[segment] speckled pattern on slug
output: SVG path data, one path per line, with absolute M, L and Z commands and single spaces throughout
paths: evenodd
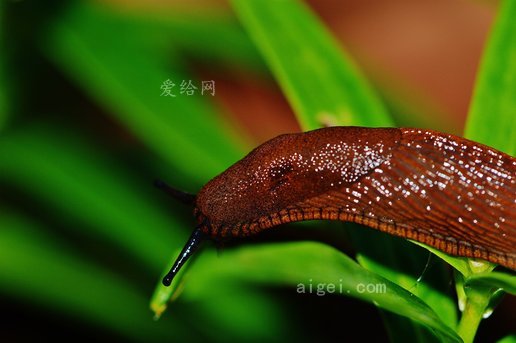
M 392 151 L 400 137 L 398 129 L 377 129 L 375 135 L 367 134 L 368 129 L 356 128 L 352 130 L 341 127 L 328 128 L 328 129 L 299 134 L 290 134 L 278 136 L 260 146 L 243 159 L 207 184 L 198 195 L 198 207 L 201 213 L 208 217 L 213 226 L 223 225 L 230 226 L 258 219 L 265 214 L 277 212 L 291 205 L 310 197 L 351 184 L 390 158 Z
M 282 223 L 304 220 L 323 219 L 353 221 L 399 236 L 419 241 L 454 255 L 482 258 L 515 269 L 516 265 L 516 184 L 516 163 L 514 158 L 483 145 L 458 137 L 428 130 L 410 129 L 380 129 L 349 127 L 332 127 L 299 134 L 282 135 L 263 144 L 237 163 L 208 183 L 198 194 L 195 212 L 199 223 L 209 223 L 201 228 L 213 237 L 238 236 L 250 235 Z

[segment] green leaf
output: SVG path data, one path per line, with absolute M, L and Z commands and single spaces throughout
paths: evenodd
M 444 340 L 438 338 L 438 336 L 432 333 L 432 331 L 423 326 L 417 324 L 409 320 L 399 320 L 405 318 L 387 311 L 380 311 L 381 317 L 388 335 L 388 342 L 401 342 L 405 341 L 407 337 L 411 337 L 412 341 L 421 343 L 440 342 Z
M 341 49 L 317 18 L 301 2 L 290 0 L 280 1 L 234 0 L 233 5 L 244 26 L 264 57 L 295 111 L 302 126 L 306 130 L 325 125 L 391 126 L 392 122 L 381 103 L 370 88 L 350 58 Z M 426 260 L 426 255 L 411 245 L 356 225 L 349 225 L 354 244 L 358 249 L 358 260 L 362 265 L 399 284 L 408 289 L 418 285 L 416 273 L 423 271 Z M 446 293 L 447 275 L 442 264 L 436 274 L 440 284 L 436 288 L 423 282 L 415 291 L 426 301 L 448 322 L 455 323 L 456 313 L 452 299 Z
M 190 270 L 188 266 L 195 262 L 200 255 L 194 255 L 183 267 L 174 278 L 171 285 L 167 287 L 162 284 L 160 279 L 151 299 L 150 308 L 155 314 L 155 319 L 159 319 L 170 303 L 176 301 L 188 304 L 196 304 L 196 311 L 192 314 L 197 321 L 206 323 L 198 329 L 209 335 L 220 327 L 224 327 L 224 336 L 221 341 L 235 340 L 239 341 L 248 336 L 258 340 L 275 341 L 282 337 L 298 340 L 297 334 L 291 332 L 287 314 L 282 312 L 279 307 L 267 296 L 238 282 L 238 278 L 227 278 L 227 280 L 216 280 L 205 285 L 201 291 L 196 293 L 185 288 L 192 286 L 186 286 L 190 280 Z M 169 271 L 181 249 L 178 249 L 171 260 L 169 266 L 163 270 L 162 277 Z M 261 325 L 257 325 L 256 318 L 262 318 L 260 321 Z M 186 290 L 186 296 L 179 297 Z M 212 265 L 216 265 L 216 261 L 211 261 Z M 175 309 L 173 307 L 170 312 L 174 313 Z
M 471 286 L 475 287 L 476 286 L 499 288 L 512 295 L 516 295 L 516 276 L 505 273 L 497 272 L 489 272 L 476 274 L 471 275 L 465 282 L 465 287 Z
M 350 230 L 359 231 L 360 235 L 356 232 L 351 231 L 354 244 L 360 248 L 357 258 L 360 264 L 412 292 L 422 299 L 447 323 L 453 325 L 457 320 L 456 306 L 449 289 L 449 271 L 446 264 L 432 258 L 430 253 L 416 246 L 407 240 L 396 237 L 391 237 L 384 233 L 380 233 L 374 230 L 357 225 L 353 225 Z
M 157 274 L 162 263 L 170 257 L 170 253 L 183 244 L 186 239 L 181 223 L 161 210 L 147 194 L 151 192 L 158 194 L 149 180 L 135 180 L 117 166 L 106 161 L 99 150 L 92 149 L 76 138 L 72 138 L 71 133 L 45 127 L 36 127 L 15 133 L 11 132 L 0 138 L 0 167 L 3 181 L 20 188 L 44 204 L 45 208 L 56 214 L 60 219 L 73 224 L 64 226 L 75 231 L 79 237 L 90 236 L 100 240 L 105 240 L 128 251 L 134 258 L 127 259 L 131 265 L 138 266 L 144 265 L 146 270 L 134 268 L 134 273 L 141 275 L 155 272 Z M 284 330 L 288 330 L 289 326 L 281 321 L 275 313 L 279 306 L 271 300 L 262 299 L 260 307 L 255 309 L 263 314 L 265 319 L 260 322 L 249 320 L 255 313 L 250 311 L 247 318 L 241 317 L 247 330 L 269 340 Z M 209 300 L 205 299 L 208 303 L 189 314 L 187 310 L 180 318 L 189 319 L 203 317 L 213 320 L 205 327 L 213 332 L 220 330 L 239 341 L 244 338 L 231 321 L 234 315 L 223 309 L 219 312 L 218 318 L 214 319 L 215 308 L 211 308 Z M 138 303 L 140 315 L 150 322 L 151 316 L 146 303 Z M 273 319 L 284 324 L 275 331 L 265 331 L 269 326 L 268 321 Z M 244 288 L 238 292 L 239 299 L 256 296 Z M 246 302 L 240 300 L 240 304 L 232 303 L 232 309 L 241 311 L 247 307 Z M 55 275 L 56 283 L 68 274 L 66 270 Z M 207 291 L 204 296 L 208 297 L 214 293 Z M 68 293 L 72 293 L 74 288 L 69 286 Z M 20 254 L 33 250 L 20 250 Z M 174 336 L 173 326 L 169 334 Z M 91 255 L 95 255 L 96 251 L 90 250 Z M 42 288 L 51 286 L 43 283 Z M 212 304 L 218 308 L 219 304 Z
M 302 3 L 293 0 L 275 1 L 251 0 L 234 0 L 232 2 L 238 16 L 259 49 L 296 113 L 303 129 L 313 129 L 325 125 L 391 126 L 392 122 L 381 103 L 374 95 L 370 87 L 349 57 L 339 48 L 337 43 L 324 27 Z
M 298 331 L 298 325 L 292 325 L 291 314 L 283 309 L 278 303 L 282 303 L 280 298 L 273 302 L 270 294 L 244 284 L 235 284 L 229 280 L 224 285 L 216 286 L 212 289 L 203 291 L 202 297 L 186 303 L 197 307 L 193 316 L 196 322 L 207 323 L 198 329 L 208 337 L 218 335 L 217 340 L 221 342 L 243 342 L 247 341 L 268 342 L 303 341 L 302 333 Z M 224 328 L 224 335 L 220 334 L 220 328 Z M 172 308 L 170 313 L 176 313 Z
M 471 270 L 469 266 L 468 258 L 463 258 L 450 255 L 443 252 L 425 244 L 415 241 L 411 241 L 411 242 L 424 248 L 430 251 L 437 256 L 452 266 L 459 271 L 462 275 L 467 276 L 471 274 Z
M 6 55 L 4 51 L 0 54 L 0 132 L 2 131 L 7 121 L 9 112 L 7 89 L 6 70 L 5 59 Z M 5 26 L 4 24 L 0 29 L 0 49 L 5 49 L 4 34 L 3 30 Z M 5 3 L 0 3 L 0 23 L 4 23 L 4 9 Z
M 516 343 L 516 334 L 512 334 L 510 335 L 505 337 L 497 341 L 497 343 Z
M 483 56 L 480 69 L 477 75 L 477 79 L 465 130 L 465 137 L 496 148 L 512 156 L 516 156 L 516 41 L 513 37 L 516 37 L 516 2 L 512 0 L 506 0 L 501 3 L 498 15 Z
M 171 248 L 179 246 L 185 238 L 180 222 L 168 215 L 157 206 L 149 193 L 157 192 L 152 186 L 152 180 L 136 180 L 102 154 L 100 148 L 94 149 L 68 131 L 42 126 L 35 126 L 14 132 L 8 132 L 0 138 L 0 180 L 22 189 L 28 194 L 37 198 L 40 203 L 59 217 L 67 218 L 74 224 L 65 226 L 84 235 L 95 236 L 114 243 L 128 251 L 157 273 L 163 261 L 169 256 Z M 84 225 L 89 229 L 83 231 Z
M 205 12 L 201 11 L 186 16 L 175 13 L 144 13 L 145 19 L 159 26 L 161 30 L 166 30 L 171 33 L 170 39 L 177 50 L 203 64 L 216 65 L 220 67 L 242 68 L 254 73 L 262 73 L 268 75 L 268 71 L 263 60 L 247 35 L 243 32 L 241 27 L 226 13 L 214 13 L 211 8 Z M 450 122 L 448 113 L 446 113 L 423 94 L 415 94 L 416 90 L 405 85 L 394 75 L 384 75 L 377 71 L 370 73 L 371 80 L 381 93 L 382 97 L 388 107 L 392 109 L 391 113 L 396 123 L 401 126 L 416 127 L 426 127 L 449 132 L 459 132 L 462 128 L 454 121 Z M 227 53 L 226 45 L 218 44 L 222 41 L 231 46 L 231 53 Z M 206 41 L 206 35 L 212 38 Z
M 234 17 L 227 12 L 218 13 L 211 8 L 190 13 L 186 16 L 182 13 L 144 13 L 140 19 L 152 25 L 156 25 L 157 29 L 167 33 L 167 37 L 177 51 L 186 56 L 204 64 L 215 65 L 219 68 L 244 68 L 251 71 L 267 73 L 267 69 L 264 62 L 256 48 Z M 231 46 L 231 51 L 228 51 L 227 46 Z M 205 38 L 209 36 L 209 41 Z
M 514 39 L 516 32 L 516 23 L 514 19 L 516 12 L 516 3 L 511 0 L 507 0 L 502 2 L 481 63 L 466 125 L 465 137 L 493 147 L 512 155 L 516 154 L 516 99 L 514 95 L 516 91 L 516 43 Z M 489 284 L 503 286 L 514 292 L 514 281 L 507 276 L 499 276 L 491 277 L 487 276 L 492 269 L 492 264 L 485 264 L 480 266 L 487 269 L 488 273 L 479 273 L 476 269 L 464 282 L 469 286 L 464 289 L 466 298 L 461 301 L 466 305 L 458 327 L 458 332 L 465 342 L 472 342 L 479 324 L 486 312 L 491 310 L 492 297 L 497 292 Z M 478 280 L 476 274 L 482 275 Z
M 186 282 L 181 299 L 197 298 L 208 289 L 218 284 L 225 284 L 225 280 L 243 280 L 254 283 L 274 284 L 292 287 L 292 291 L 308 296 L 317 295 L 318 289 L 327 293 L 350 296 L 372 303 L 379 307 L 409 318 L 432 329 L 440 337 L 444 340 L 460 342 L 458 337 L 439 317 L 432 309 L 412 293 L 382 277 L 363 268 L 350 258 L 335 249 L 321 243 L 309 242 L 297 242 L 293 243 L 271 244 L 251 247 L 241 247 L 224 253 L 217 259 L 213 251 L 205 251 L 190 268 L 185 276 Z
M 17 216 L 11 214 L 3 207 L 0 219 L 0 286 L 3 295 L 15 296 L 23 301 L 43 305 L 47 308 L 60 311 L 120 334 L 131 340 L 163 342 L 172 338 L 182 340 L 199 339 L 196 333 L 186 328 L 184 323 L 177 319 L 173 320 L 167 319 L 160 323 L 153 323 L 145 310 L 146 295 L 141 293 L 125 280 L 114 274 L 112 270 L 107 270 L 77 257 L 76 253 L 57 238 L 44 233 L 45 229 Z
M 219 117 L 208 103 L 208 96 L 180 94 L 180 83 L 191 79 L 201 90 L 200 81 L 185 72 L 184 64 L 162 44 L 168 33 L 159 30 L 153 25 L 135 24 L 134 19 L 109 10 L 105 7 L 98 7 L 80 2 L 71 7 L 56 26 L 43 48 L 59 67 L 65 71 L 93 98 L 107 109 L 107 113 L 122 123 L 137 137 L 177 170 L 203 182 L 225 169 L 242 156 L 242 142 L 228 124 Z M 169 78 L 175 85 L 172 92 L 176 97 L 163 96 L 160 87 Z
M 473 342 L 479 325 L 487 311 L 490 311 L 489 307 L 491 298 L 496 291 L 497 290 L 490 287 L 485 287 L 464 287 L 466 298 L 464 309 L 459 323 L 457 327 L 457 332 L 461 337 L 465 343 L 471 343 Z
M 164 286 L 162 282 L 163 277 L 168 273 L 180 253 L 182 249 L 180 248 L 175 251 L 169 264 L 163 271 L 157 285 L 156 286 L 150 302 L 150 308 L 154 313 L 155 319 L 159 319 L 166 309 L 170 301 L 174 301 L 182 291 L 184 286 L 183 279 L 184 273 L 188 270 L 191 259 L 186 262 L 173 279 L 170 286 Z

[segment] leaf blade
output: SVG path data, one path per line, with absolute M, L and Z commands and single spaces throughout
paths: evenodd
M 245 142 L 214 111 L 207 98 L 200 95 L 188 96 L 179 94 L 180 82 L 192 79 L 180 58 L 168 49 L 162 47 L 163 34 L 155 27 L 143 24 L 137 25 L 130 19 L 99 6 L 81 3 L 75 3 L 55 26 L 42 48 L 49 57 L 95 100 L 107 109 L 107 113 L 123 124 L 144 143 L 173 167 L 194 179 L 203 181 L 212 177 L 241 157 Z M 169 78 L 175 85 L 172 92 L 175 97 L 161 96 L 161 86 Z M 202 161 L 202 169 L 197 163 L 184 163 L 184 156 L 188 156 L 193 161 Z M 120 39 L 119 31 L 123 29 L 131 39 Z
M 110 271 L 77 257 L 75 253 L 66 248 L 57 238 L 46 234 L 45 229 L 20 216 L 11 214 L 3 208 L 0 220 L 0 286 L 3 294 L 9 294 L 24 300 L 41 304 L 45 306 L 83 319 L 98 326 L 107 327 L 129 339 L 136 339 L 146 341 L 162 341 L 171 337 L 171 332 L 180 337 L 195 339 L 195 333 L 190 332 L 178 321 L 167 320 L 158 325 L 148 320 L 147 314 L 144 310 L 146 299 L 134 286 Z
M 512 295 L 516 295 L 516 276 L 505 273 L 499 272 L 489 272 L 483 273 L 474 274 L 467 278 L 465 282 L 465 286 L 486 286 L 495 288 L 499 288 Z
M 466 124 L 465 137 L 493 147 L 505 152 L 512 156 L 516 155 L 516 98 L 513 94 L 516 94 L 516 42 L 514 38 L 516 34 L 516 22 L 514 18 L 516 14 L 516 2 L 509 0 L 504 0 L 501 5 L 495 24 L 490 35 L 488 43 L 481 62 Z
M 154 192 L 150 179 L 147 184 L 139 185 L 132 179 L 130 174 L 109 162 L 107 158 L 80 139 L 72 138 L 69 131 L 53 128 L 33 126 L 24 128 L 18 132 L 8 132 L 0 138 L 0 167 L 2 171 L 0 179 L 23 190 L 32 196 L 48 209 L 65 218 L 71 218 L 79 224 L 67 226 L 70 230 L 76 230 L 85 235 L 96 236 L 111 242 L 139 258 L 149 269 L 158 272 L 161 261 L 168 256 L 170 246 L 179 246 L 184 231 L 179 229 L 181 225 L 179 221 L 167 215 L 152 204 L 152 197 L 147 196 L 145 187 Z M 83 224 L 90 230 L 80 231 Z
M 313 129 L 325 124 L 336 125 L 381 126 L 392 126 L 392 120 L 349 56 L 342 52 L 331 36 L 313 14 L 300 2 L 291 0 L 278 2 L 254 0 L 250 1 L 233 0 L 233 5 L 240 19 L 264 57 L 295 111 L 299 121 L 305 130 Z M 371 233 L 356 225 L 348 225 L 354 245 L 358 248 L 358 259 L 361 265 L 407 288 L 416 284 L 417 277 L 395 269 L 406 263 L 403 253 L 409 254 L 424 267 L 426 258 L 417 248 L 378 233 Z M 456 321 L 456 313 L 453 302 L 450 297 L 430 288 L 420 287 L 419 293 L 441 313 L 452 322 Z M 408 268 L 412 274 L 417 270 L 417 264 L 411 264 Z M 440 272 L 441 276 L 445 275 L 443 267 Z M 372 242 L 379 246 L 373 248 Z M 380 250 L 382 256 L 378 258 Z
M 284 1 L 278 2 L 233 0 L 233 5 L 239 17 L 265 59 L 298 116 L 300 122 L 305 130 L 319 128 L 323 123 L 350 125 L 373 126 L 391 126 L 392 122 L 380 101 L 376 98 L 367 82 L 360 74 L 358 69 L 348 56 L 344 53 L 318 20 L 299 1 Z M 289 13 L 288 20 L 284 13 Z
M 461 342 L 453 330 L 447 326 L 431 308 L 418 298 L 403 288 L 378 275 L 363 268 L 346 255 L 322 243 L 310 242 L 294 242 L 292 243 L 278 243 L 252 247 L 241 247 L 227 252 L 222 256 L 218 258 L 208 251 L 199 257 L 187 272 L 188 283 L 184 290 L 183 297 L 187 299 L 203 293 L 203 289 L 212 285 L 214 280 L 219 281 L 229 278 L 233 280 L 240 280 L 257 283 L 284 285 L 292 287 L 298 287 L 300 283 L 318 285 L 332 283 L 336 285 L 336 294 L 355 297 L 416 321 L 438 331 L 443 339 L 452 341 Z M 361 292 L 360 285 L 375 285 L 386 284 L 385 293 L 379 292 Z

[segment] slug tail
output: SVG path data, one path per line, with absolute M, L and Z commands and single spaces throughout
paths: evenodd
M 163 285 L 169 286 L 175 276 L 186 262 L 193 254 L 197 249 L 205 238 L 205 237 L 199 226 L 193 232 L 188 241 L 184 247 L 170 270 L 162 280 Z

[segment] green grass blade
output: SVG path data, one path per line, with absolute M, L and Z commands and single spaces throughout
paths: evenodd
M 182 250 L 181 248 L 176 250 L 170 262 L 163 271 L 158 281 L 150 301 L 150 308 L 154 313 L 155 319 L 159 319 L 168 307 L 169 302 L 174 301 L 182 291 L 184 285 L 183 280 L 183 275 L 189 268 L 190 260 L 187 261 L 175 276 L 170 286 L 164 286 L 162 282 L 163 277 L 168 273 Z
M 9 108 L 8 107 L 7 84 L 5 59 L 6 59 L 4 35 L 3 29 L 5 25 L 1 25 L 0 28 L 0 132 L 2 131 L 7 121 Z M 5 3 L 0 3 L 0 23 L 4 24 L 4 9 Z
M 449 255 L 434 248 L 426 245 L 422 243 L 413 241 L 414 243 L 423 247 L 432 252 L 452 266 L 460 272 L 463 276 L 468 277 L 473 274 L 477 273 L 481 273 L 485 272 L 492 271 L 497 265 L 487 261 L 473 258 L 468 258 Z
M 479 70 L 465 130 L 465 137 L 491 146 L 514 156 L 516 155 L 516 32 L 516 2 L 512 0 L 506 0 L 501 2 L 498 16 L 491 33 Z
M 207 323 L 198 329 L 209 337 L 220 336 L 215 339 L 221 342 L 243 342 L 251 340 L 257 342 L 268 342 L 303 341 L 299 328 L 291 320 L 290 314 L 282 308 L 280 299 L 276 302 L 271 301 L 270 294 L 241 283 L 235 285 L 233 280 L 227 280 L 222 287 L 214 287 L 210 290 L 204 290 L 202 296 L 193 300 L 188 304 L 198 304 L 199 308 L 195 315 L 196 322 Z M 220 335 L 218 327 L 224 328 L 224 335 Z M 179 314 L 171 307 L 171 314 Z
M 507 336 L 502 339 L 498 340 L 497 343 L 516 343 L 516 334 L 512 334 L 508 336 Z
M 514 156 L 516 152 L 516 43 L 514 39 L 516 33 L 516 23 L 513 19 L 516 15 L 516 3 L 511 0 L 507 0 L 502 2 L 485 50 L 480 67 L 465 129 L 465 137 L 491 146 Z M 488 277 L 489 271 L 493 269 L 491 264 L 484 264 L 488 272 L 482 274 L 474 273 L 466 280 L 468 286 L 465 290 L 466 297 L 463 301 L 466 305 L 458 329 L 459 334 L 467 341 L 472 341 L 477 328 L 481 321 L 486 310 L 493 311 L 489 307 L 493 293 L 490 284 L 505 287 L 510 291 L 514 291 L 514 280 L 509 280 L 510 276 L 499 276 L 497 272 L 494 277 Z M 475 274 L 483 275 L 478 278 Z
M 322 124 L 369 126 L 391 126 L 393 122 L 380 102 L 348 56 L 344 54 L 322 25 L 301 2 L 291 0 L 278 2 L 253 0 L 249 1 L 233 0 L 234 7 L 240 19 L 264 57 L 295 111 L 304 130 L 319 128 Z M 417 284 L 416 279 L 425 266 L 427 255 L 416 247 L 355 225 L 350 225 L 350 233 L 359 252 L 358 260 L 362 265 L 399 284 L 408 289 Z M 427 302 L 448 322 L 455 323 L 456 313 L 453 301 L 444 290 L 447 285 L 447 275 L 442 264 L 436 272 L 440 284 L 437 289 L 427 285 L 419 286 L 415 291 Z
M 360 264 L 412 292 L 422 299 L 440 316 L 442 320 L 451 325 L 457 322 L 457 315 L 456 306 L 449 288 L 449 270 L 445 264 L 434 258 L 426 251 L 403 239 L 388 236 L 384 233 L 379 233 L 374 230 L 356 225 L 352 225 L 351 232 L 354 244 L 360 248 L 357 258 Z
M 74 224 L 68 226 L 70 230 L 81 230 L 85 225 L 89 231 L 81 231 L 81 234 L 102 237 L 129 251 L 148 267 L 158 273 L 163 262 L 168 257 L 172 249 L 183 243 L 183 233 L 187 230 L 180 230 L 181 224 L 155 206 L 155 202 L 149 194 L 159 192 L 152 187 L 152 180 L 135 180 L 127 173 L 114 164 L 109 162 L 99 149 L 91 149 L 85 143 L 63 130 L 40 127 L 35 127 L 11 132 L 0 138 L 0 179 L 4 182 L 20 188 L 37 199 L 56 214 L 73 220 Z
M 216 14 L 199 12 L 186 17 L 175 14 L 148 14 L 144 19 L 150 21 L 161 29 L 171 33 L 171 39 L 175 48 L 183 54 L 194 57 L 196 61 L 210 66 L 214 64 L 224 67 L 241 68 L 256 73 L 268 74 L 267 67 L 250 39 L 235 21 L 225 13 Z M 394 75 L 386 76 L 372 73 L 372 81 L 382 94 L 382 98 L 391 110 L 394 121 L 401 126 L 414 127 L 425 127 L 458 134 L 462 128 L 455 123 L 446 120 L 449 116 L 422 94 L 414 95 L 415 90 L 403 85 L 401 81 L 396 79 Z M 231 46 L 231 52 L 227 50 L 225 45 L 218 44 L 222 41 Z M 208 36 L 212 37 L 209 41 L 204 38 Z
M 497 272 L 490 272 L 486 273 L 482 273 L 471 275 L 465 282 L 465 286 L 477 286 L 477 285 L 485 287 L 486 286 L 495 288 L 499 288 L 512 295 L 516 295 L 516 276 L 505 273 Z
M 471 274 L 471 271 L 469 265 L 468 259 L 459 257 L 452 256 L 434 248 L 419 242 L 413 241 L 411 242 L 422 247 L 430 251 L 437 256 L 452 266 L 462 274 L 462 275 L 467 276 Z
M 145 13 L 138 20 L 147 22 L 151 25 L 156 25 L 159 30 L 167 33 L 167 37 L 172 43 L 175 49 L 183 55 L 194 58 L 196 62 L 200 62 L 211 66 L 247 69 L 251 71 L 267 73 L 268 71 L 262 58 L 255 46 L 234 17 L 225 12 L 216 13 L 211 9 L 204 11 L 198 11 L 187 15 L 175 13 Z M 227 46 L 232 46 L 229 51 Z M 205 38 L 209 36 L 209 41 Z
M 293 292 L 302 293 L 300 284 L 304 285 L 304 294 L 309 294 L 309 284 L 313 284 L 312 293 L 314 295 L 319 284 L 327 285 L 331 283 L 335 285 L 333 293 L 340 295 L 352 296 L 374 304 L 382 308 L 412 319 L 432 329 L 444 340 L 461 342 L 455 332 L 441 321 L 435 312 L 416 296 L 401 287 L 378 275 L 363 268 L 350 258 L 335 249 L 321 243 L 309 242 L 297 242 L 293 243 L 273 244 L 251 247 L 243 247 L 230 251 L 226 251 L 221 257 L 217 258 L 212 251 L 205 251 L 191 267 L 185 276 L 188 280 L 184 288 L 183 297 L 187 299 L 197 294 L 201 294 L 207 289 L 218 283 L 222 283 L 227 278 L 234 280 L 243 280 L 254 283 L 259 283 L 285 285 L 291 287 Z M 362 291 L 361 286 L 372 285 L 376 291 L 370 292 Z
M 433 334 L 431 330 L 425 327 L 408 320 L 399 320 L 401 319 L 406 319 L 388 311 L 380 311 L 381 317 L 384 323 L 385 328 L 387 332 L 389 342 L 401 342 L 405 341 L 407 337 L 411 337 L 413 342 L 426 343 L 436 343 L 444 340 L 439 339 L 438 335 Z
M 301 2 L 292 0 L 283 1 L 233 0 L 233 5 L 242 23 L 261 52 L 296 113 L 303 129 L 313 129 L 325 124 L 336 125 L 391 126 L 392 122 L 381 103 L 373 94 L 369 86 L 349 57 L 345 54 L 324 27 Z
M 172 252 L 187 240 L 183 233 L 189 229 L 173 216 L 163 212 L 155 203 L 148 193 L 160 194 L 152 187 L 151 180 L 134 180 L 116 166 L 106 161 L 100 152 L 87 147 L 79 140 L 72 138 L 69 133 L 53 129 L 39 127 L 16 133 L 11 133 L 0 138 L 0 166 L 2 182 L 21 188 L 40 202 L 59 217 L 73 223 L 68 228 L 75 231 L 80 235 L 95 237 L 101 240 L 105 240 L 128 251 L 131 265 L 138 266 L 144 265 L 146 270 L 134 270 L 135 275 L 158 274 L 163 262 L 167 260 Z M 240 318 L 248 331 L 265 338 L 272 339 L 278 331 L 266 331 L 273 323 L 268 324 L 269 320 L 278 319 L 278 305 L 271 300 L 262 299 L 260 307 L 256 309 L 266 318 L 259 322 L 249 320 L 255 313 L 249 312 L 249 316 Z M 205 326 L 213 332 L 222 331 L 239 341 L 245 338 L 231 320 L 235 315 L 221 308 L 217 320 Z M 186 313 L 180 317 L 189 320 L 202 316 L 212 319 L 220 304 L 212 304 L 208 299 L 204 299 L 207 303 L 192 313 Z M 140 308 L 139 318 L 144 317 L 151 323 L 152 317 L 146 301 Z M 246 302 L 240 300 L 240 305 L 229 300 L 232 310 L 247 308 Z M 239 299 L 251 297 L 255 295 L 244 288 L 238 292 Z M 66 275 L 67 271 L 62 271 L 58 279 Z M 171 326 L 170 334 L 173 338 L 175 333 Z M 141 283 L 141 276 L 133 281 Z M 43 288 L 41 292 L 50 292 Z M 72 297 L 65 293 L 63 297 Z M 73 293 L 71 286 L 68 293 Z M 42 288 L 50 286 L 45 283 Z M 212 293 L 206 292 L 207 297 Z
M 6 93 L 5 82 L 5 76 L 1 69 L 3 68 L 3 62 L 0 56 L 0 131 L 4 131 L 3 130 L 6 124 L 8 117 L 8 109 Z
M 249 337 L 258 340 L 275 341 L 282 337 L 296 340 L 300 338 L 297 334 L 291 332 L 287 314 L 282 312 L 279 306 L 263 293 L 244 285 L 236 278 L 228 278 L 224 280 L 216 279 L 197 291 L 187 290 L 185 297 L 183 293 L 189 280 L 188 274 L 190 269 L 185 266 L 193 263 L 200 254 L 189 260 L 176 276 L 171 285 L 167 287 L 162 284 L 160 278 L 150 302 L 150 308 L 154 313 L 156 319 L 160 318 L 171 302 L 175 301 L 198 304 L 194 315 L 197 321 L 205 323 L 198 330 L 208 333 L 216 331 L 218 326 L 224 328 L 225 332 L 222 341 L 240 341 Z M 180 250 L 178 249 L 171 260 L 169 265 L 163 270 L 162 277 L 168 272 Z M 257 325 L 256 318 L 260 318 L 261 325 Z M 218 261 L 212 260 L 212 266 L 217 265 Z M 175 310 L 172 305 L 170 312 L 174 314 Z
M 209 105 L 208 95 L 180 95 L 180 82 L 192 79 L 200 89 L 200 81 L 187 74 L 183 65 L 161 42 L 168 36 L 166 32 L 156 30 L 154 26 L 137 25 L 132 19 L 99 7 L 81 4 L 72 7 L 56 26 L 43 48 L 55 63 L 67 73 L 92 97 L 105 107 L 109 114 L 122 123 L 142 141 L 172 166 L 193 178 L 204 181 L 222 171 L 242 155 L 241 147 L 245 146 L 225 122 L 221 120 Z M 172 92 L 176 97 L 161 96 L 161 86 L 168 78 L 176 84 Z M 191 161 L 201 161 L 197 163 L 185 162 L 185 155 Z
M 56 238 L 44 234 L 44 228 L 39 227 L 18 216 L 8 215 L 3 208 L 0 221 L 0 286 L 3 296 L 7 294 L 21 299 L 26 302 L 30 302 L 80 318 L 98 326 L 110 329 L 129 340 L 140 341 L 163 341 L 173 338 L 183 340 L 191 339 L 198 340 L 195 333 L 188 329 L 178 320 L 165 320 L 159 324 L 151 321 L 146 310 L 146 296 L 110 271 L 78 258 L 75 253 Z

